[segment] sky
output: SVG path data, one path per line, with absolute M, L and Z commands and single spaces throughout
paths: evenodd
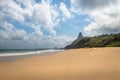
M 102 34 L 119 33 L 120 31 L 120 0 L 0 0 L 0 49 L 25 49 L 46 48 L 53 48 L 55 47 L 62 48 L 69 44 L 75 39 L 77 38 L 79 32 L 82 32 L 83 36 L 93 36 Z

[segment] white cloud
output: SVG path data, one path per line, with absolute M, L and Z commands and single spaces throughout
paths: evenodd
M 0 37 L 3 37 L 0 39 L 6 39 L 7 40 L 15 38 L 18 39 L 16 38 L 21 38 L 21 40 L 24 39 L 27 34 L 26 33 L 24 30 L 20 30 L 16 29 L 13 25 L 5 21 L 4 21 L 0 23 L 0 25 L 2 29 L 0 31 Z M 2 26 L 3 25 L 5 26 Z
M 1 11 L 6 15 L 4 16 L 6 16 L 12 19 L 16 20 L 20 22 L 24 22 L 23 12 L 24 12 L 20 6 L 16 4 L 13 0 L 4 0 L 0 2 Z M 9 4 L 8 5 L 8 3 L 9 3 Z
M 33 0 L 14 0 L 16 1 L 10 0 L 3 0 L 3 2 L 2 0 L 0 4 L 1 10 L 1 14 L 4 14 L 5 18 L 9 18 L 13 21 L 18 21 L 19 23 L 26 24 L 26 23 L 31 25 L 29 26 L 35 29 L 36 32 L 36 30 L 35 26 L 40 28 L 42 27 L 46 29 L 47 31 L 53 35 L 56 35 L 56 33 L 54 29 L 54 28 L 59 22 L 57 18 L 59 16 L 59 12 L 58 12 L 56 7 L 54 5 L 50 5 L 49 1 L 46 1 L 42 0 L 41 3 L 37 3 Z M 30 26 L 33 25 L 34 25 L 34 27 Z M 29 20 L 29 21 L 26 20 L 30 19 Z M 58 22 L 55 22 L 56 21 Z
M 90 15 L 94 20 L 91 24 L 85 27 L 84 29 L 87 34 L 95 34 L 110 33 L 116 33 L 120 32 L 120 17 L 119 19 L 120 15 L 120 8 L 119 10 L 120 6 L 120 3 L 119 2 L 115 4 L 109 4 L 109 6 L 104 7 L 99 10 L 95 10 L 97 9 L 90 11 L 92 12 L 89 12 Z
M 109 33 L 116 33 L 120 32 L 120 1 L 118 0 L 71 0 L 72 9 L 73 8 L 75 9 L 77 14 L 83 13 L 81 14 L 86 14 L 91 18 L 89 19 L 93 21 L 89 21 L 92 22 L 87 26 L 84 27 L 84 32 L 88 35 L 94 35 Z
M 46 37 L 45 35 L 42 39 L 43 44 L 47 47 L 49 47 L 49 46 L 54 48 L 55 47 L 59 47 L 57 48 L 64 47 L 69 44 L 71 44 L 71 42 L 76 38 L 66 36 L 64 35 L 61 36 L 57 36 L 53 37 L 52 36 Z M 41 44 L 42 44 L 42 43 L 41 42 Z
M 112 4 L 116 4 L 118 0 L 71 0 L 71 3 L 72 7 L 78 10 L 83 10 L 81 11 L 87 10 L 99 9 L 98 8 L 109 6 L 112 2 Z
M 81 0 L 70 0 L 71 2 L 71 10 L 70 8 L 71 12 L 72 12 L 76 14 L 81 14 L 82 13 L 82 9 L 80 5 L 81 1 L 80 3 Z
M 63 36 L 56 36 L 56 32 L 54 29 L 59 23 L 60 22 L 59 15 L 59 10 L 56 5 L 51 5 L 50 1 L 43 0 L 39 3 L 37 3 L 33 0 L 2 0 L 0 3 L 0 38 L 0 48 L 34 48 L 57 47 L 63 47 L 70 43 L 74 38 Z M 13 24 L 16 22 L 23 25 L 24 26 L 26 26 L 34 30 L 33 31 L 33 32 L 28 33 L 26 30 L 22 29 L 17 29 L 19 28 L 15 25 Z M 42 29 L 46 30 L 50 35 L 45 36 L 42 30 Z M 67 14 L 70 16 L 70 15 L 68 12 Z
M 34 23 L 38 25 L 39 23 L 40 27 L 46 28 L 45 29 L 51 33 L 52 35 L 56 35 L 56 33 L 54 29 L 53 29 L 55 24 L 54 21 L 57 20 L 58 14 L 58 13 L 55 8 L 55 7 L 52 6 L 48 3 L 43 1 L 41 4 L 36 3 L 34 6 L 34 10 L 32 18 Z
M 62 2 L 60 3 L 60 7 L 59 7 L 63 15 L 63 18 L 66 19 L 73 17 L 72 16 L 70 12 L 67 8 L 65 4 Z
M 0 41 L 0 47 L 1 49 L 4 48 L 2 49 L 7 48 L 11 48 L 11 49 L 13 48 L 18 49 L 16 48 L 22 49 L 27 48 L 25 49 L 34 48 L 49 48 L 60 47 L 58 48 L 62 47 L 66 46 L 66 45 L 71 43 L 71 42 L 75 39 L 70 37 L 64 36 L 53 36 L 55 37 L 51 36 L 42 36 L 35 32 L 31 33 L 28 34 L 25 30 L 21 29 L 20 31 L 20 29 L 16 29 L 13 25 L 5 21 L 1 23 L 0 23 L 1 28 L 3 29 L 0 29 L 0 38 L 1 38 Z M 2 27 L 1 25 L 5 25 L 3 26 Z

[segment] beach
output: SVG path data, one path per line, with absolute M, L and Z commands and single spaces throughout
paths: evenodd
M 107 47 L 103 48 L 84 48 L 67 50 L 63 51 L 56 54 L 41 56 L 33 56 L 20 58 L 10 61 L 1 61 L 0 64 L 0 80 L 120 80 L 120 47 Z

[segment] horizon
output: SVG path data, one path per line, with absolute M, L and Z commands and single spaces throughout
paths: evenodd
M 71 43 L 72 43 L 72 41 L 76 39 L 80 31 L 81 33 L 82 31 L 83 36 L 95 36 L 105 34 L 111 34 L 120 33 L 120 1 L 118 0 L 2 0 L 0 3 L 0 49 L 26 49 L 47 48 L 56 48 L 54 47 L 62 48 Z

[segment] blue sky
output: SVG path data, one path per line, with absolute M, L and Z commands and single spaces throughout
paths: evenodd
M 60 47 L 64 47 L 69 44 L 75 39 L 77 38 L 79 32 L 82 32 L 84 36 L 91 36 L 103 34 L 116 33 L 120 32 L 120 5 L 120 1 L 118 0 L 1 0 L 0 7 L 0 47 L 1 49 L 5 48 L 14 49 L 20 49 L 24 48 L 28 49 L 35 48 L 49 48 Z
M 77 36 L 79 32 L 83 32 L 84 35 L 83 28 L 84 27 L 90 22 L 84 22 L 85 19 L 89 17 L 86 15 L 74 15 L 76 16 L 67 20 L 61 21 L 60 22 L 57 26 L 56 24 L 56 27 L 54 29 L 56 30 L 56 34 L 60 36 L 61 35 L 65 35 L 71 37 L 76 37 Z M 30 33 L 34 31 L 32 28 L 25 26 L 27 25 L 22 25 L 22 24 L 17 22 L 13 22 L 14 26 L 19 29 L 23 29 L 27 32 Z M 65 2 L 64 3 L 69 10 L 71 6 L 69 5 L 71 5 L 69 0 L 65 1 L 67 0 L 54 0 L 49 4 L 53 5 L 57 5 L 56 4 L 59 6 L 61 2 Z M 49 35 L 49 32 L 45 31 L 47 30 L 42 29 L 43 34 L 45 35 Z M 62 19 L 63 17 L 62 16 L 62 12 L 59 11 L 59 18 Z M 35 0 L 37 4 L 38 3 L 41 3 L 41 0 Z M 9 21 L 8 18 L 7 20 Z

